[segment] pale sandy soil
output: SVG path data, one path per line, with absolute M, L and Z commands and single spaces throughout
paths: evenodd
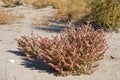
M 16 43 L 15 38 L 21 38 L 19 37 L 25 34 L 26 35 L 30 35 L 31 31 L 32 31 L 36 34 L 38 34 L 43 37 L 50 37 L 56 35 L 58 35 L 61 28 L 61 27 L 65 25 L 60 23 L 55 22 L 49 25 L 49 27 L 43 26 L 33 26 L 31 23 L 31 18 L 36 15 L 39 15 L 41 21 L 43 21 L 43 18 L 48 18 L 52 16 L 54 14 L 55 10 L 51 7 L 47 7 L 42 9 L 34 10 L 33 8 L 29 7 L 30 8 L 24 7 L 19 7 L 10 9 L 16 14 L 16 12 L 19 13 L 24 14 L 25 16 L 25 18 L 19 23 L 15 22 L 17 23 L 10 25 L 0 25 L 0 80 L 120 80 L 120 33 L 113 33 L 115 32 L 107 33 L 106 35 L 106 39 L 108 43 L 109 48 L 106 53 L 104 60 L 102 60 L 98 70 L 94 73 L 91 75 L 70 76 L 64 77 L 58 77 L 53 75 L 53 73 L 49 74 L 49 72 L 53 72 L 53 70 L 49 67 L 44 64 L 41 60 L 32 61 L 25 58 L 25 56 L 16 48 L 18 48 Z M 4 79 L 7 78 L 9 79 Z M 12 61 L 13 59 L 13 63 Z M 60 27 L 57 27 L 58 26 Z

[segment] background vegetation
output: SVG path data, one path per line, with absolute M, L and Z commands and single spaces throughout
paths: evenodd
M 0 11 L 0 24 L 4 24 L 2 25 L 7 24 L 11 24 L 15 22 L 16 21 L 18 21 L 24 18 L 24 16 L 22 15 L 17 15 L 17 16 L 14 14 L 10 12 L 6 11 L 2 11 L 1 13 Z
M 114 30 L 120 28 L 120 0 L 98 0 L 100 1 L 96 0 L 93 0 L 90 5 L 91 9 L 91 13 L 90 16 L 91 16 L 90 20 L 91 22 L 95 22 L 97 25 L 101 26 L 105 29 Z
M 118 29 L 120 26 L 120 1 L 118 0 L 90 0 L 91 1 L 87 0 L 1 0 L 4 1 L 6 4 L 11 5 L 16 5 L 21 4 L 32 5 L 33 7 L 38 9 L 41 8 L 48 6 L 54 6 L 52 7 L 58 9 L 58 13 L 54 16 L 54 19 L 63 21 L 67 21 L 78 22 L 85 19 L 89 20 L 97 26 L 100 26 L 104 28 L 104 29 L 113 30 Z
M 71 22 L 71 20 L 74 21 L 78 21 L 79 20 L 90 11 L 88 7 L 87 6 L 87 2 L 83 0 L 43 0 L 45 1 L 41 0 L 38 0 L 34 2 L 33 5 L 35 8 L 39 8 L 47 6 L 53 6 L 55 8 L 59 9 L 58 14 L 56 14 L 54 18 L 55 18 L 59 20 L 66 21 L 70 20 Z

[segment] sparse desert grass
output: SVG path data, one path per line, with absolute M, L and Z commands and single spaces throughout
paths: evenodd
M 7 7 L 13 7 L 17 5 L 21 5 L 22 4 L 21 0 L 2 0 L 6 5 L 7 3 Z
M 49 19 L 44 18 L 40 18 L 42 17 L 36 15 L 36 16 L 33 17 L 31 23 L 33 26 L 47 25 L 49 25 L 50 21 L 49 23 Z
M 35 2 L 35 0 L 22 0 L 22 3 L 26 5 L 32 5 L 33 2 Z
M 36 0 L 0 0 L 1 1 L 3 1 L 7 6 L 8 7 L 13 7 L 17 5 L 32 5 L 32 3 Z
M 60 0 L 35 0 L 32 5 L 36 8 L 39 9 L 37 8 L 42 8 L 48 6 L 55 6 L 55 3 Z
M 73 0 L 75 1 L 71 0 L 67 1 L 64 0 L 58 3 L 56 3 L 57 6 L 59 10 L 58 14 L 55 16 L 57 19 L 64 20 L 68 20 L 66 21 L 70 20 L 75 21 L 73 20 L 78 21 L 79 20 L 88 13 L 89 13 L 89 8 L 87 8 L 87 2 L 86 2 L 83 0 Z
M 77 21 L 81 19 L 82 17 L 88 13 L 89 13 L 90 9 L 88 8 L 87 7 L 87 2 L 83 0 L 73 0 L 75 1 L 71 0 L 67 1 L 69 0 L 36 0 L 33 4 L 34 7 L 36 8 L 40 8 L 48 6 L 53 6 L 55 8 L 59 9 L 58 14 L 55 15 L 55 19 L 62 20 L 66 20 L 64 21 L 70 20 L 75 21 L 73 20 Z
M 14 22 L 16 18 L 15 17 L 15 16 L 10 13 L 10 14 L 2 12 L 0 12 L 0 24 L 10 24 Z
M 21 15 L 17 16 L 10 12 L 0 12 L 0 24 L 11 24 L 18 20 L 23 18 L 25 16 Z
M 53 7 L 58 9 L 58 13 L 54 16 L 54 19 L 65 21 L 71 20 L 72 21 L 77 21 L 81 20 L 81 18 L 90 12 L 90 8 L 88 7 L 87 6 L 87 5 L 89 1 L 87 0 L 20 0 L 22 1 L 17 0 L 3 0 L 4 2 L 11 5 L 12 4 L 16 4 L 16 2 L 14 1 L 20 1 L 17 3 L 21 3 L 27 5 L 31 4 L 30 5 L 32 4 L 33 6 L 34 7 L 38 9 L 38 8 L 42 8 L 48 6 L 53 6 Z

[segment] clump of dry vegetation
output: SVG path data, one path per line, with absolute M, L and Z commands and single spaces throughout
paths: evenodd
M 70 1 L 65 0 L 63 1 L 62 1 L 58 3 L 56 3 L 57 8 L 58 6 L 59 11 L 57 15 L 55 17 L 58 19 L 68 21 L 77 21 L 81 20 L 82 17 L 89 13 L 89 8 L 87 6 L 87 2 L 86 2 L 83 0 L 68 0 Z
M 17 5 L 21 5 L 22 4 L 21 0 L 2 0 L 6 5 L 8 7 L 13 7 Z
M 64 28 L 63 31 L 60 36 L 56 36 L 51 39 L 47 38 L 49 37 L 43 38 L 39 36 L 35 36 L 33 33 L 31 36 L 23 36 L 19 39 L 17 39 L 18 45 L 23 52 L 29 57 L 40 58 L 47 64 L 54 68 L 58 73 L 56 74 L 64 76 L 72 74 L 72 75 L 89 74 L 93 73 L 97 68 L 99 64 L 99 61 L 103 59 L 104 57 L 105 52 L 107 48 L 107 46 L 106 41 L 104 36 L 104 32 L 102 29 L 94 30 L 91 25 L 85 25 L 76 28 L 74 25 L 70 24 L 68 28 Z
M 53 6 L 55 8 L 59 9 L 58 14 L 55 15 L 55 19 L 64 20 L 65 21 L 70 20 L 75 21 L 73 20 L 78 21 L 79 20 L 88 13 L 89 13 L 90 10 L 87 6 L 87 1 L 81 0 L 68 0 L 70 1 L 66 0 L 36 0 L 33 4 L 34 7 L 36 8 L 40 8 L 48 6 Z
M 32 3 L 36 0 L 2 0 L 7 6 L 8 7 L 13 7 L 19 5 L 32 5 Z
M 35 0 L 22 0 L 22 4 L 25 5 L 32 5 L 34 1 L 35 3 Z
M 45 26 L 50 24 L 49 20 L 48 19 L 44 19 L 43 17 L 43 19 L 35 17 L 32 19 L 32 24 L 33 26 L 37 26 L 44 25 Z
M 24 4 L 29 5 L 30 3 L 33 7 L 39 9 L 37 8 L 42 8 L 48 6 L 52 6 L 57 9 L 58 9 L 58 13 L 54 16 L 54 19 L 65 21 L 77 21 L 81 20 L 81 18 L 90 12 L 90 8 L 87 7 L 87 5 L 89 1 L 85 0 L 20 0 L 22 1 L 18 0 L 3 0 L 6 4 L 11 5 L 17 5 L 19 2 L 19 4 L 23 4 L 24 6 Z
M 36 15 L 32 17 L 31 22 L 32 25 L 34 26 L 38 26 L 42 25 L 46 26 L 50 24 L 50 21 L 49 21 L 51 17 L 43 17 L 45 16 L 41 17 L 41 15 L 37 14 Z
M 16 17 L 11 13 L 0 12 L 0 24 L 9 24 L 13 23 L 16 19 Z
M 35 0 L 32 5 L 35 7 L 33 8 L 38 8 L 36 9 L 41 8 L 48 6 L 55 6 L 55 3 L 59 0 Z
M 17 16 L 12 13 L 4 11 L 2 12 L 0 12 L 0 24 L 11 24 L 18 20 L 22 19 L 24 16 L 23 15 L 19 15 Z

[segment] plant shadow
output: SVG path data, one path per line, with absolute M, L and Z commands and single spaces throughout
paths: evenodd
M 22 65 L 26 68 L 29 68 L 31 70 L 37 70 L 41 73 L 46 73 L 46 72 L 50 74 L 52 74 L 52 72 L 55 76 L 57 71 L 45 63 L 44 63 L 42 59 L 38 58 L 37 60 L 37 58 L 33 59 L 27 58 L 24 53 L 20 51 L 20 48 L 18 51 L 14 51 L 10 50 L 6 51 L 12 53 L 18 56 L 21 56 L 22 61 L 23 60 L 20 65 Z
M 18 56 L 25 56 L 25 55 L 22 51 L 21 52 L 19 48 L 18 51 L 8 50 L 7 52 L 14 54 Z
M 33 59 L 25 58 L 21 58 L 25 61 L 20 64 L 23 65 L 27 68 L 30 68 L 30 70 L 39 70 L 40 73 L 45 73 L 46 72 L 50 74 L 55 73 L 57 72 L 53 69 L 53 68 L 48 65 L 44 63 L 42 59 Z
M 51 21 L 52 24 L 48 26 L 43 26 L 33 27 L 34 29 L 41 30 L 48 32 L 52 32 L 59 33 L 64 29 L 62 28 L 66 28 L 68 26 L 66 24 L 68 23 L 64 22 Z
M 48 32 L 52 32 L 59 33 L 64 29 L 62 28 L 67 28 L 69 26 L 69 22 L 56 21 L 52 21 L 51 20 L 52 24 L 48 26 L 43 26 L 33 27 L 34 29 L 41 30 Z M 87 25 L 87 21 L 85 20 L 80 20 L 82 21 L 74 22 L 70 22 L 74 25 L 76 26 L 74 27 L 81 27 L 83 25 Z M 95 30 L 99 30 L 97 29 L 101 28 L 94 23 L 90 23 Z

